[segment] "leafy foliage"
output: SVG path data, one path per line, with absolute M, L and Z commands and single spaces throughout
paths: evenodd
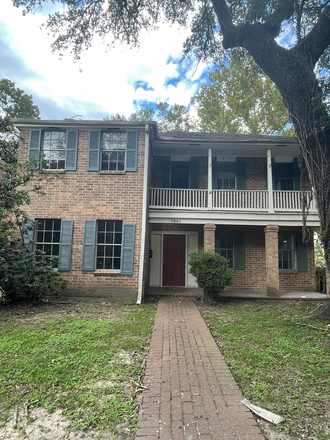
M 3 299 L 13 301 L 21 300 L 32 301 L 37 301 L 50 291 L 57 293 L 66 287 L 67 282 L 60 274 L 54 270 L 52 261 L 43 260 L 41 254 L 37 255 L 31 248 L 30 243 L 24 244 L 24 233 L 21 228 L 27 216 L 22 209 L 22 205 L 30 204 L 30 193 L 36 192 L 41 193 L 41 183 L 48 179 L 56 177 L 42 170 L 38 171 L 34 170 L 30 163 L 23 164 L 15 162 L 5 165 L 3 174 L 0 179 L 0 285 Z
M 8 79 L 1 79 L 0 82 L 0 158 L 7 163 L 15 163 L 17 159 L 18 140 L 19 134 L 11 122 L 11 118 L 29 118 L 33 119 L 39 117 L 40 112 L 37 106 L 33 104 L 32 96 L 28 95 L 22 90 L 16 87 L 14 82 L 13 82 Z
M 112 114 L 107 120 L 141 121 L 146 121 L 150 120 L 157 121 L 159 131 L 192 131 L 195 127 L 192 119 L 187 108 L 183 105 L 175 104 L 171 105 L 164 101 L 158 101 L 155 107 L 148 107 L 139 109 L 128 117 L 118 114 Z
M 22 90 L 16 87 L 14 82 L 13 82 L 8 79 L 0 79 L 0 104 L 1 112 L 5 114 L 7 117 L 14 118 L 21 118 L 34 119 L 39 117 L 40 113 L 39 109 L 37 105 L 33 104 L 32 96 L 27 94 Z
M 213 253 L 201 251 L 192 253 L 189 256 L 190 273 L 196 277 L 198 285 L 203 288 L 205 296 L 208 298 L 213 299 L 217 298 L 219 291 L 223 290 L 226 286 L 230 284 L 233 274 L 231 270 L 227 266 L 227 260 L 223 257 L 216 253 Z
M 266 77 L 251 57 L 246 51 L 237 49 L 232 52 L 228 61 L 229 65 L 209 74 L 210 84 L 201 87 L 200 91 L 194 98 L 201 131 L 224 133 L 270 134 L 293 134 L 293 129 L 289 130 L 290 122 L 288 112 L 284 105 L 282 97 L 270 79 Z

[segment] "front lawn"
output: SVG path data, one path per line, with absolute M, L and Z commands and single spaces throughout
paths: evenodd
M 33 408 L 44 408 L 50 412 L 60 412 L 70 423 L 70 429 L 89 429 L 106 430 L 112 433 L 126 433 L 132 435 L 136 425 L 139 397 L 138 385 L 144 364 L 156 309 L 153 305 L 120 305 L 106 303 L 98 304 L 91 303 L 51 304 L 44 303 L 39 306 L 22 306 L 0 307 L 0 423 L 4 426 L 15 415 L 15 411 L 33 413 Z
M 307 318 L 318 305 L 314 302 L 297 302 L 293 303 L 269 301 L 233 301 L 229 302 L 221 302 L 213 306 L 202 304 L 198 305 L 203 316 L 227 361 L 243 393 L 252 403 L 285 417 L 285 422 L 278 426 L 294 438 L 303 439 L 317 438 L 321 440 L 330 439 L 330 351 L 323 348 L 326 337 L 326 324 L 307 320 Z

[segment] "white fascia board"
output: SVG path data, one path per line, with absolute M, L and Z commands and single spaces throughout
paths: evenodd
M 187 211 L 171 210 L 163 211 L 149 210 L 149 223 L 156 224 L 154 223 L 195 224 L 202 224 L 209 223 L 220 224 L 243 225 L 249 226 L 253 225 L 258 226 L 264 226 L 272 224 L 280 226 L 302 226 L 302 215 L 293 213 L 291 214 L 285 214 L 251 213 L 223 212 Z M 317 214 L 309 214 L 307 218 L 306 226 L 312 228 L 318 228 L 320 225 L 319 219 Z

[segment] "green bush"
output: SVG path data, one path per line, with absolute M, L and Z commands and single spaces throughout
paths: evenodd
M 211 253 L 202 251 L 191 253 L 189 256 L 190 273 L 195 276 L 198 284 L 204 291 L 204 295 L 211 300 L 217 298 L 219 292 L 231 283 L 233 273 L 229 268 L 228 270 L 227 260 L 223 257 L 216 253 Z
M 54 261 L 39 258 L 34 251 L 25 248 L 19 249 L 14 249 L 8 246 L 0 250 L 0 285 L 2 293 L 2 299 L 8 301 L 16 301 L 23 300 L 31 302 L 38 301 L 48 293 L 59 294 L 61 290 L 65 288 L 67 284 L 66 279 L 58 272 L 54 268 Z

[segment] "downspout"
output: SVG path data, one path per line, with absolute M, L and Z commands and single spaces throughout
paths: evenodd
M 145 253 L 146 230 L 147 228 L 147 212 L 148 190 L 148 185 L 149 163 L 149 124 L 145 124 L 145 144 L 144 167 L 143 195 L 142 216 L 142 228 L 141 235 L 140 258 L 139 280 L 138 285 L 138 294 L 137 303 L 139 306 L 142 302 L 143 280 Z

